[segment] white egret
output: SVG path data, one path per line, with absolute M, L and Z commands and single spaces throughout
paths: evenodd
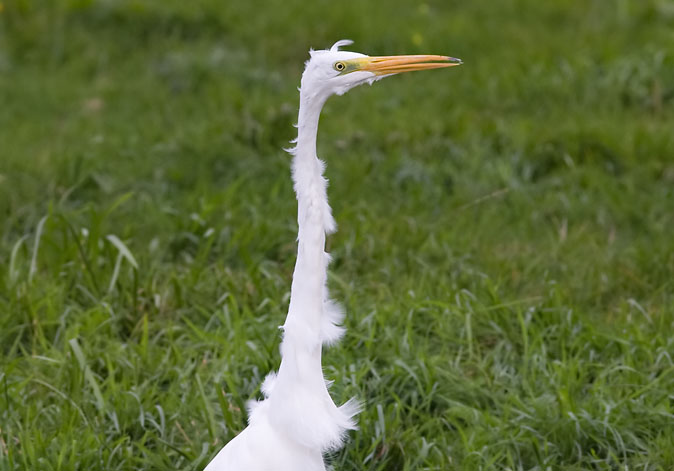
M 249 425 L 223 448 L 209 464 L 204 471 L 325 471 L 323 453 L 340 448 L 347 431 L 356 428 L 354 417 L 359 411 L 361 405 L 353 399 L 338 408 L 329 394 L 321 363 L 322 346 L 336 342 L 344 333 L 341 323 L 344 314 L 339 305 L 329 299 L 326 281 L 329 256 L 325 251 L 325 237 L 337 229 L 326 194 L 327 180 L 323 177 L 324 163 L 316 157 L 317 131 L 321 109 L 328 98 L 334 94 L 341 95 L 356 86 L 403 72 L 458 66 L 462 61 L 450 57 L 434 55 L 419 55 L 372 57 L 354 52 L 340 51 L 338 47 L 353 44 L 348 40 L 340 40 L 328 50 L 311 51 L 301 80 L 298 135 L 290 152 L 293 156 L 292 175 L 298 206 L 298 253 L 292 283 L 288 315 L 282 328 L 281 361 L 278 373 L 270 373 L 261 385 L 265 400 L 249 404 Z

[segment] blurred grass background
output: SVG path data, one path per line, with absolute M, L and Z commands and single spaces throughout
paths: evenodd
M 392 78 L 328 101 L 321 123 L 318 152 L 327 162 L 331 197 L 340 231 L 330 239 L 332 293 L 346 305 L 348 334 L 340 345 L 327 351 L 324 361 L 338 403 L 354 395 L 366 401 L 358 432 L 330 459 L 336 470 L 674 470 L 674 154 L 674 4 L 669 0 L 345 2 L 312 1 L 4 0 L 0 4 L 0 470 L 201 469 L 216 451 L 246 425 L 245 401 L 258 397 L 260 380 L 278 364 L 278 330 L 286 311 L 295 250 L 295 204 L 284 146 L 294 137 L 299 81 L 309 47 L 324 48 L 345 37 L 356 41 L 352 49 L 369 54 L 438 53 L 463 58 L 462 68 Z

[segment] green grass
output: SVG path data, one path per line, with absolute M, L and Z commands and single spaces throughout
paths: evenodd
M 200 470 L 220 447 L 246 425 L 245 401 L 258 397 L 261 378 L 278 364 L 278 329 L 286 312 L 295 251 L 295 203 L 289 176 L 289 156 L 281 150 L 294 135 L 299 80 L 308 47 L 323 48 L 344 37 L 357 41 L 353 49 L 372 54 L 441 53 L 463 58 L 464 67 L 392 78 L 329 101 L 322 118 L 318 152 L 328 162 L 329 191 L 340 230 L 331 240 L 331 291 L 347 307 L 347 337 L 323 357 L 336 401 L 361 397 L 367 405 L 345 449 L 330 458 L 337 470 L 674 470 L 674 35 L 674 10 L 667 0 L 569 2 L 522 0 L 459 2 L 310 2 L 279 0 L 267 2 L 99 0 L 4 0 L 0 5 L 0 470 Z

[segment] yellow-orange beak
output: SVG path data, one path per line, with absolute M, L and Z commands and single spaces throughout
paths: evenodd
M 378 75 L 385 75 L 422 70 L 426 70 L 456 66 L 462 64 L 462 60 L 455 58 L 446 56 L 434 55 L 401 55 L 399 56 L 386 56 L 370 57 L 358 59 L 358 66 L 355 70 L 368 71 Z

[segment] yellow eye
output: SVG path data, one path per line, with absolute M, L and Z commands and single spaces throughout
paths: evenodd
M 335 70 L 341 72 L 345 70 L 346 66 L 343 62 L 336 62 L 333 67 L 334 67 Z

